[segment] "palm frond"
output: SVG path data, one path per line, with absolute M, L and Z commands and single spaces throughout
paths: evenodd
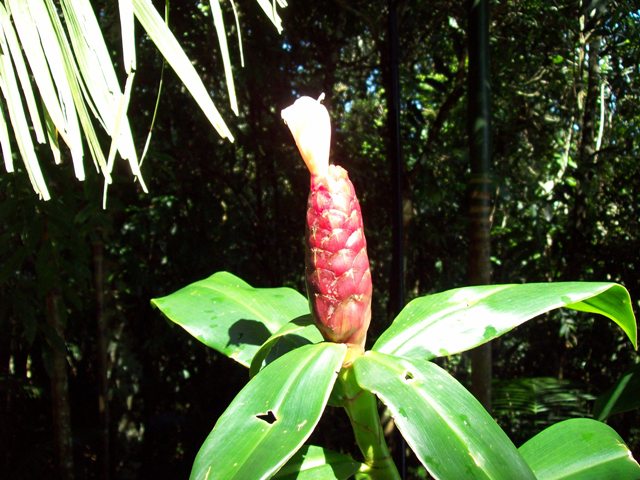
M 492 413 L 514 438 L 523 440 L 536 432 L 561 420 L 578 417 L 590 417 L 590 405 L 594 396 L 586 392 L 578 385 L 567 380 L 562 380 L 551 377 L 533 377 L 495 381 L 492 390 Z
M 143 177 L 127 112 L 136 71 L 136 57 L 134 19 L 138 21 L 166 61 L 170 65 L 220 136 L 233 142 L 233 135 L 212 100 L 194 66 L 150 0 L 118 0 L 124 65 L 126 80 L 122 89 L 90 0 L 3 0 L 0 4 L 0 89 L 2 96 L 0 107 L 0 145 L 7 172 L 14 172 L 13 138 L 35 191 L 45 201 L 51 197 L 40 166 L 34 142 L 47 144 L 56 163 L 62 162 L 59 139 L 68 147 L 76 176 L 80 181 L 85 178 L 84 155 L 85 142 L 96 169 L 104 176 L 105 198 L 117 154 L 126 161 L 143 190 L 147 191 Z M 238 115 L 238 107 L 220 0 L 211 0 L 211 10 L 220 48 L 231 109 Z M 276 6 L 285 7 L 286 1 L 255 0 L 280 32 L 282 28 Z M 109 136 L 110 146 L 106 156 L 100 142 L 96 124 Z M 237 13 L 232 3 L 237 26 Z

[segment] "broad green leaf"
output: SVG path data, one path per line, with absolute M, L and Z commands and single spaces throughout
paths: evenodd
M 218 272 L 207 278 L 191 284 L 167 296 L 152 300 L 152 304 L 157 307 L 172 321 L 181 326 L 188 332 L 203 343 L 248 367 L 254 355 L 262 344 L 285 324 L 296 318 L 309 313 L 308 303 L 304 296 L 290 288 L 254 288 L 239 278 L 227 272 Z
M 315 428 L 325 407 L 346 353 L 346 344 L 322 343 L 302 347 L 292 351 L 267 366 L 243 388 L 219 419 L 197 454 L 191 473 L 191 479 L 258 479 L 269 478 L 283 466 L 303 444 Z
M 539 480 L 604 480 L 608 479 L 617 480 L 636 479 L 640 478 L 640 467 L 623 441 L 614 430 L 607 425 L 591 419 L 571 419 L 556 424 L 544 430 L 523 444 L 519 450 Z
M 306 344 L 312 344 L 322 342 L 323 338 L 320 332 L 314 324 L 311 315 L 309 314 L 295 319 L 284 325 L 267 340 L 263 344 L 253 357 L 250 367 L 250 376 L 253 377 L 267 364 L 291 350 Z
M 594 407 L 594 417 L 599 420 L 604 421 L 612 415 L 640 408 L 640 364 L 637 364 L 620 378 L 612 388 L 597 398 Z
M 636 323 L 627 289 L 617 284 L 609 283 L 566 282 L 562 283 L 539 283 L 466 287 L 418 298 L 410 302 L 400 313 L 389 328 L 382 334 L 374 345 L 373 350 L 388 354 L 425 359 L 449 355 L 465 351 L 494 339 L 526 321 L 546 312 L 562 307 L 604 315 L 618 324 L 637 349 L 637 336 Z
M 276 480 L 344 480 L 350 478 L 358 471 L 362 464 L 356 461 L 351 457 L 317 446 L 303 446 L 273 478 Z
M 432 476 L 443 479 L 521 479 L 534 478 L 531 471 L 507 436 L 475 398 L 447 372 L 431 362 L 415 359 L 411 360 L 370 351 L 354 361 L 354 367 L 357 381 L 362 387 L 378 396 L 389 409 L 398 428 L 415 454 Z
M 194 67 L 165 23 L 154 7 L 150 0 L 132 0 L 134 12 L 136 17 L 158 49 L 172 67 L 207 117 L 211 124 L 222 138 L 227 138 L 233 143 L 233 136 L 219 113 Z

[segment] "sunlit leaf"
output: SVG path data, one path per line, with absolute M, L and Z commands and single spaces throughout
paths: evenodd
M 125 71 L 129 74 L 136 69 L 136 50 L 134 30 L 134 16 L 132 2 L 131 0 L 119 0 L 118 3 L 120 19 L 122 43 L 123 55 L 123 59 L 125 67 Z
M 201 80 L 192 64 L 163 20 L 149 0 L 132 0 L 135 15 L 149 36 L 179 77 L 198 104 L 220 136 L 233 142 L 233 136 L 219 113 Z
M 62 24 L 56 7 L 51 0 L 46 0 L 46 10 L 39 0 L 34 0 L 32 6 L 37 7 L 38 15 L 42 20 L 38 24 L 38 32 L 41 36 L 48 64 L 55 82 L 56 88 L 63 93 L 60 98 L 64 113 L 69 109 L 69 114 L 66 118 L 68 124 L 74 134 L 73 140 L 82 143 L 77 123 L 81 124 L 83 133 L 93 160 L 102 173 L 107 183 L 111 182 L 111 176 L 106 164 L 106 160 L 92 122 L 89 110 L 95 111 L 92 104 L 85 101 L 86 96 L 83 90 L 79 72 L 74 58 L 74 54 Z M 77 150 L 75 156 L 72 148 L 72 156 L 77 175 L 82 166 L 81 150 Z M 49 21 L 43 21 L 48 15 Z
M 534 479 L 533 474 L 508 437 L 470 392 L 445 371 L 431 362 L 420 360 L 410 360 L 371 351 L 356 359 L 353 366 L 358 384 L 378 396 L 391 412 L 396 425 L 417 457 L 433 477 L 446 480 L 467 478 L 482 479 Z
M 303 446 L 273 478 L 276 480 L 345 480 L 352 477 L 359 469 L 362 464 L 350 457 L 318 446 Z
M 295 319 L 284 325 L 267 340 L 256 353 L 251 361 L 250 370 L 250 376 L 255 376 L 264 365 L 283 355 L 293 349 L 306 344 L 323 342 L 323 337 L 313 321 L 310 314 Z
M 238 45 L 240 60 L 241 67 L 245 67 L 244 58 L 242 40 L 241 31 L 238 13 L 234 0 L 230 0 L 235 21 L 238 40 Z
M 124 66 L 127 76 L 124 88 L 120 86 L 108 48 L 90 0 L 5 0 L 0 13 L 4 56 L 2 91 L 6 99 L 5 110 L 0 113 L 0 140 L 6 171 L 13 171 L 13 164 L 10 127 L 34 189 L 46 200 L 49 196 L 34 149 L 31 131 L 39 143 L 48 141 L 56 164 L 62 161 L 58 137 L 69 147 L 76 177 L 81 180 L 85 179 L 83 142 L 87 143 L 92 159 L 105 178 L 105 196 L 107 186 L 112 183 L 111 175 L 117 151 L 128 162 L 143 191 L 147 191 L 140 169 L 127 112 L 136 64 L 134 18 L 138 19 L 151 40 L 170 64 L 219 134 L 233 142 L 233 137 L 192 64 L 149 0 L 118 0 Z M 221 51 L 231 108 L 238 115 L 238 108 L 222 12 L 218 0 L 211 0 L 212 12 Z M 270 4 L 263 1 L 257 2 L 280 31 L 281 21 L 276 11 L 276 4 L 282 8 L 287 1 L 279 0 Z M 111 138 L 111 146 L 106 158 L 93 124 L 96 118 Z M 232 2 L 242 66 L 244 62 L 236 5 Z M 42 103 L 46 133 L 38 109 L 38 100 Z M 143 148 L 143 159 L 149 146 L 150 134 Z
M 243 388 L 219 419 L 197 454 L 191 473 L 192 480 L 217 479 L 268 479 L 291 458 L 313 431 L 325 407 L 346 353 L 346 344 L 323 343 L 302 347 L 292 351 L 267 366 Z
M 111 137 L 123 159 L 128 160 L 132 173 L 139 180 L 142 190 L 147 190 L 139 168 L 134 142 L 126 113 L 128 98 L 121 88 L 110 56 L 92 6 L 89 0 L 64 0 L 61 4 L 75 58 L 81 75 L 82 83 L 97 112 L 97 116 L 106 131 Z M 113 166 L 113 160 L 108 157 L 107 164 L 107 171 L 112 172 Z
M 400 313 L 389 328 L 379 338 L 372 349 L 385 353 L 426 359 L 458 353 L 487 342 L 507 332 L 528 320 L 554 309 L 565 307 L 570 309 L 604 315 L 620 326 L 637 348 L 637 328 L 628 292 L 624 287 L 613 283 L 567 282 L 563 283 L 540 283 L 467 287 L 418 298 L 409 303 Z
M 231 64 L 226 37 L 226 30 L 224 25 L 224 21 L 220 5 L 219 0 L 210 0 L 211 9 L 213 20 L 217 35 L 221 54 L 222 55 L 224 71 L 231 109 L 237 115 L 239 114 L 235 89 L 233 74 L 231 68 Z
M 42 174 L 34 148 L 29 127 L 23 107 L 19 88 L 17 82 L 6 39 L 4 33 L 0 37 L 0 89 L 5 99 L 10 121 L 12 126 L 18 147 L 33 188 L 44 200 L 48 200 L 50 196 Z
M 254 288 L 239 278 L 227 272 L 219 272 L 207 278 L 191 284 L 167 296 L 152 300 L 152 304 L 158 308 L 170 319 L 203 343 L 232 358 L 243 365 L 248 367 L 256 352 L 269 337 L 290 321 L 309 313 L 308 303 L 305 297 L 291 288 Z
M 29 113 L 36 139 L 40 144 L 46 141 L 42 124 L 38 112 L 37 106 L 28 72 L 24 60 L 21 47 L 14 29 L 7 12 L 2 5 L 0 9 L 0 19 L 4 36 L 9 47 L 10 54 L 14 65 Z
M 631 480 L 640 478 L 640 466 L 633 458 L 629 449 L 615 431 L 607 425 L 591 419 L 570 419 L 551 426 L 541 432 L 522 445 L 519 450 L 539 480 Z
M 281 19 L 276 9 L 276 2 L 272 0 L 256 0 L 258 4 L 263 11 L 271 21 L 274 25 L 279 33 L 283 31 Z M 287 1 L 278 0 L 277 4 L 282 7 L 287 5 Z

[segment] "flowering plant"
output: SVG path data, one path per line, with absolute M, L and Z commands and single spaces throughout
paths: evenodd
M 627 290 L 618 284 L 605 282 L 577 282 L 499 285 L 464 287 L 418 298 L 407 305 L 366 352 L 365 339 L 371 316 L 371 279 L 362 219 L 355 192 L 345 170 L 329 164 L 330 125 L 328 113 L 319 101 L 304 97 L 282 112 L 312 177 L 307 212 L 306 278 L 308 299 L 290 288 L 255 288 L 230 273 L 220 272 L 151 302 L 168 317 L 200 341 L 247 367 L 251 378 L 215 424 L 194 460 L 191 479 L 348 479 L 395 479 L 400 478 L 386 443 L 378 412 L 378 399 L 388 409 L 411 450 L 433 478 L 445 479 L 478 478 L 497 479 L 640 478 L 640 468 L 621 438 L 607 425 L 592 419 L 571 419 L 550 426 L 517 448 L 492 417 L 460 383 L 431 360 L 459 353 L 490 341 L 538 315 L 561 307 L 605 316 L 617 324 L 637 349 L 637 327 Z M 345 409 L 361 454 L 359 460 L 306 442 L 327 406 Z

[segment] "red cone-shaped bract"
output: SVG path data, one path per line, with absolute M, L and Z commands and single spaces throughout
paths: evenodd
M 335 342 L 356 344 L 363 347 L 371 316 L 371 304 L 372 284 L 361 212 L 354 188 L 345 169 L 330 164 L 326 176 L 312 176 L 307 208 L 306 255 L 306 282 L 313 316 L 325 339 Z
M 307 97 L 301 97 L 291 106 L 282 111 L 282 117 L 290 129 L 300 152 L 311 174 L 311 185 L 307 208 L 306 249 L 306 281 L 311 312 L 318 327 L 326 340 L 353 345 L 356 351 L 363 351 L 368 327 L 370 322 L 372 285 L 361 212 L 354 188 L 345 169 L 329 164 L 330 124 L 328 112 L 321 102 L 322 96 L 317 100 Z

